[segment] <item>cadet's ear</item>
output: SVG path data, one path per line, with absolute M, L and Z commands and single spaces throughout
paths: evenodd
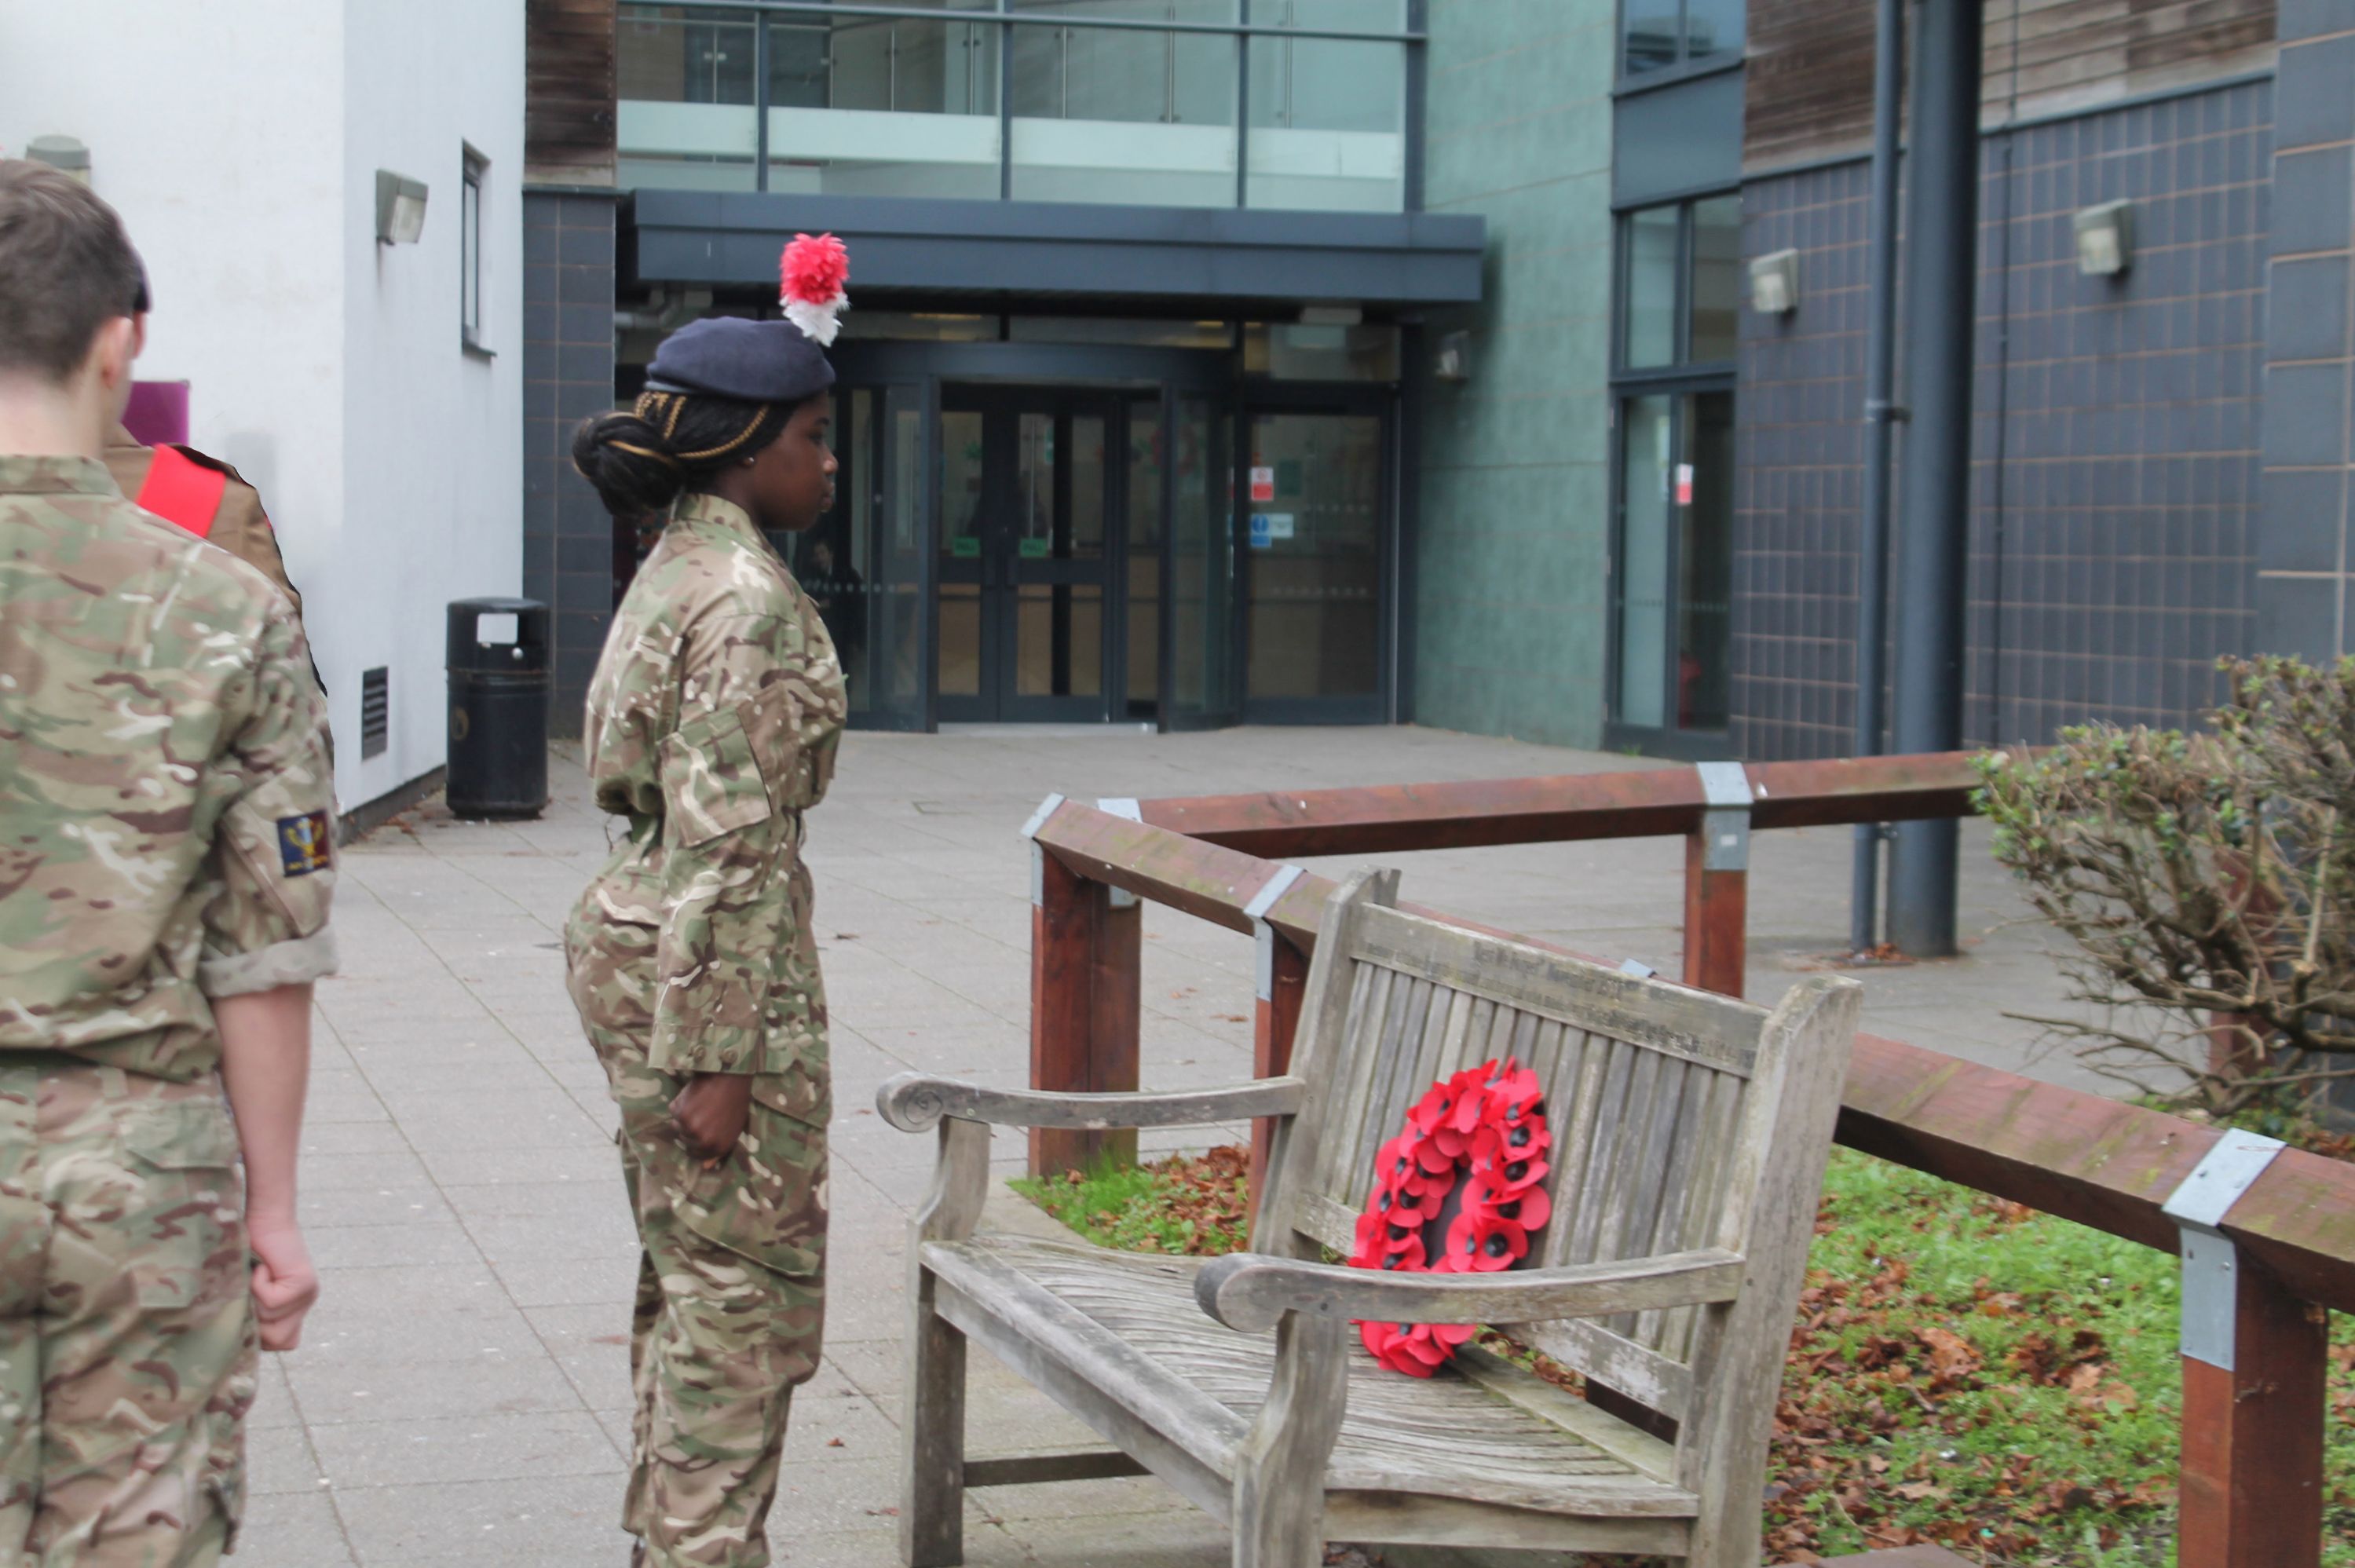
M 81 374 L 93 378 L 112 419 L 119 420 L 128 400 L 133 379 L 133 364 L 144 347 L 144 316 L 127 315 L 110 317 L 98 328 Z

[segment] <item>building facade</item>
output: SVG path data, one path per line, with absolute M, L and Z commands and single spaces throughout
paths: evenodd
M 536 81 L 610 80 L 611 92 L 535 100 L 527 294 L 549 337 L 528 348 L 527 581 L 558 605 L 562 701 L 578 700 L 636 539 L 600 513 L 564 455 L 579 414 L 634 394 L 662 333 L 702 313 L 773 314 L 777 250 L 794 231 L 835 230 L 852 247 L 854 306 L 836 351 L 843 480 L 837 514 L 807 537 L 781 542 L 831 621 L 850 673 L 855 723 L 890 729 L 1011 720 L 1149 723 L 1175 729 L 1247 721 L 1390 722 L 1412 710 L 1419 453 L 1413 366 L 1432 351 L 1425 313 L 1483 297 L 1487 223 L 1426 199 L 1424 5 L 1389 0 L 1054 0 L 869 7 L 582 4 L 535 7 Z M 611 336 L 591 344 L 587 304 L 601 286 L 616 313 Z
M 1689 757 L 1834 755 L 1853 748 L 1873 7 L 1864 0 L 922 0 L 880 5 L 534 0 L 526 234 L 526 585 L 559 607 L 559 714 L 574 709 L 638 545 L 568 470 L 571 424 L 634 392 L 660 335 L 698 314 L 774 310 L 773 257 L 793 232 L 832 229 L 852 244 L 855 303 L 839 351 L 845 482 L 837 517 L 786 547 L 845 646 L 859 724 L 920 730 L 957 722 L 1414 722 Z M 2182 725 L 2214 698 L 2217 656 L 2273 649 L 2330 657 L 2346 645 L 2350 436 L 2349 255 L 2355 30 L 2342 0 L 2228 0 L 2194 16 L 2078 0 L 2028 8 L 1999 0 L 1986 8 L 1966 706 L 1973 741 L 2041 741 L 2084 719 Z M 2081 272 L 2074 229 L 2089 208 L 2126 214 L 2122 270 Z M 1750 279 L 1765 263 L 1796 283 L 1796 299 L 1762 311 Z
M 2074 722 L 2191 725 L 2221 694 L 2218 658 L 2266 651 L 2328 660 L 2346 652 L 2350 190 L 2347 147 L 2355 134 L 2355 13 L 2345 5 L 2236 0 L 2193 13 L 2065 1 L 2032 7 L 1993 0 L 1985 5 L 1964 733 L 1968 743 L 2042 742 Z M 1615 41 L 1612 186 L 1616 248 L 1609 363 L 1611 455 L 1603 741 L 1663 754 L 1768 759 L 1847 754 L 1856 746 L 1874 8 L 1861 0 L 1624 0 Z M 2089 223 L 2125 237 L 2108 266 L 2085 264 L 2077 230 Z M 1762 308 L 1753 280 L 1764 272 L 1794 293 Z
M 2266 506 L 2261 472 L 2268 427 L 2296 414 L 2269 392 L 2268 325 L 2285 320 L 2270 260 L 2277 103 L 2307 91 L 2295 8 L 2240 0 L 2169 22 L 2162 44 L 2140 39 L 2133 16 L 2090 6 L 1986 7 L 1964 731 L 1970 743 L 2042 742 L 2073 722 L 2189 724 L 2219 695 L 2216 659 L 2255 651 L 2328 652 L 2285 619 L 2258 613 Z M 1731 530 L 1730 748 L 1755 758 L 1841 755 L 1853 750 L 1871 89 L 1870 6 L 1789 0 L 1752 8 L 1742 137 L 1742 260 L 1796 251 L 1799 301 L 1787 314 L 1742 313 Z M 2076 217 L 2123 204 L 2131 237 L 2123 272 L 2090 275 L 2079 268 Z M 2344 102 L 2355 80 L 2342 71 L 2334 91 Z
M 521 0 L 420 0 L 396 8 L 357 0 L 266 0 L 208 9 L 201 26 L 177 25 L 141 0 L 79 0 L 69 7 L 0 0 L 0 146 L 20 154 L 37 136 L 70 136 L 88 148 L 91 184 L 120 210 L 150 272 L 155 303 L 141 378 L 187 383 L 190 443 L 233 464 L 261 490 L 276 527 L 331 702 L 340 799 L 357 808 L 432 773 L 446 757 L 442 606 L 459 596 L 514 593 L 520 584 L 521 278 L 524 22 Z M 379 237 L 379 170 L 424 188 L 425 219 L 412 240 L 385 244 Z

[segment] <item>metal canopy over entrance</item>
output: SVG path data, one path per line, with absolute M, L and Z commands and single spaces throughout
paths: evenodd
M 626 199 L 622 218 L 620 271 L 624 287 L 672 285 L 716 289 L 774 287 L 778 250 L 796 230 L 837 232 L 852 250 L 855 288 L 1093 300 L 1161 298 L 1213 307 L 1251 303 L 1336 299 L 1401 307 L 1478 301 L 1487 237 L 1485 219 L 1462 214 L 1316 212 L 896 197 L 830 197 L 642 189 Z

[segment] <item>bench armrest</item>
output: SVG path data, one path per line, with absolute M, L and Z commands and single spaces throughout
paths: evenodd
M 1186 1092 L 1077 1094 L 987 1088 L 954 1079 L 912 1072 L 897 1074 L 879 1087 L 877 1111 L 891 1126 L 909 1132 L 923 1131 L 947 1116 L 1005 1126 L 1087 1130 L 1163 1127 L 1211 1125 L 1295 1114 L 1304 1102 L 1304 1080 L 1291 1076 L 1273 1077 L 1243 1084 Z
M 1289 1311 L 1337 1318 L 1407 1323 L 1511 1323 L 1597 1317 L 1731 1300 L 1738 1294 L 1745 1267 L 1742 1254 L 1721 1249 L 1705 1249 L 1630 1260 L 1540 1270 L 1458 1275 L 1382 1272 L 1245 1253 L 1218 1257 L 1202 1266 L 1194 1282 L 1198 1301 L 1208 1315 L 1227 1327 L 1247 1332 L 1265 1331 Z

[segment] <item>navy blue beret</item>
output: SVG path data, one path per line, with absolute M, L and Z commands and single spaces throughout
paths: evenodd
M 720 396 L 751 401 L 794 403 L 825 390 L 835 382 L 835 373 L 821 348 L 791 321 L 715 317 L 688 323 L 662 342 L 647 372 L 647 389 Z

